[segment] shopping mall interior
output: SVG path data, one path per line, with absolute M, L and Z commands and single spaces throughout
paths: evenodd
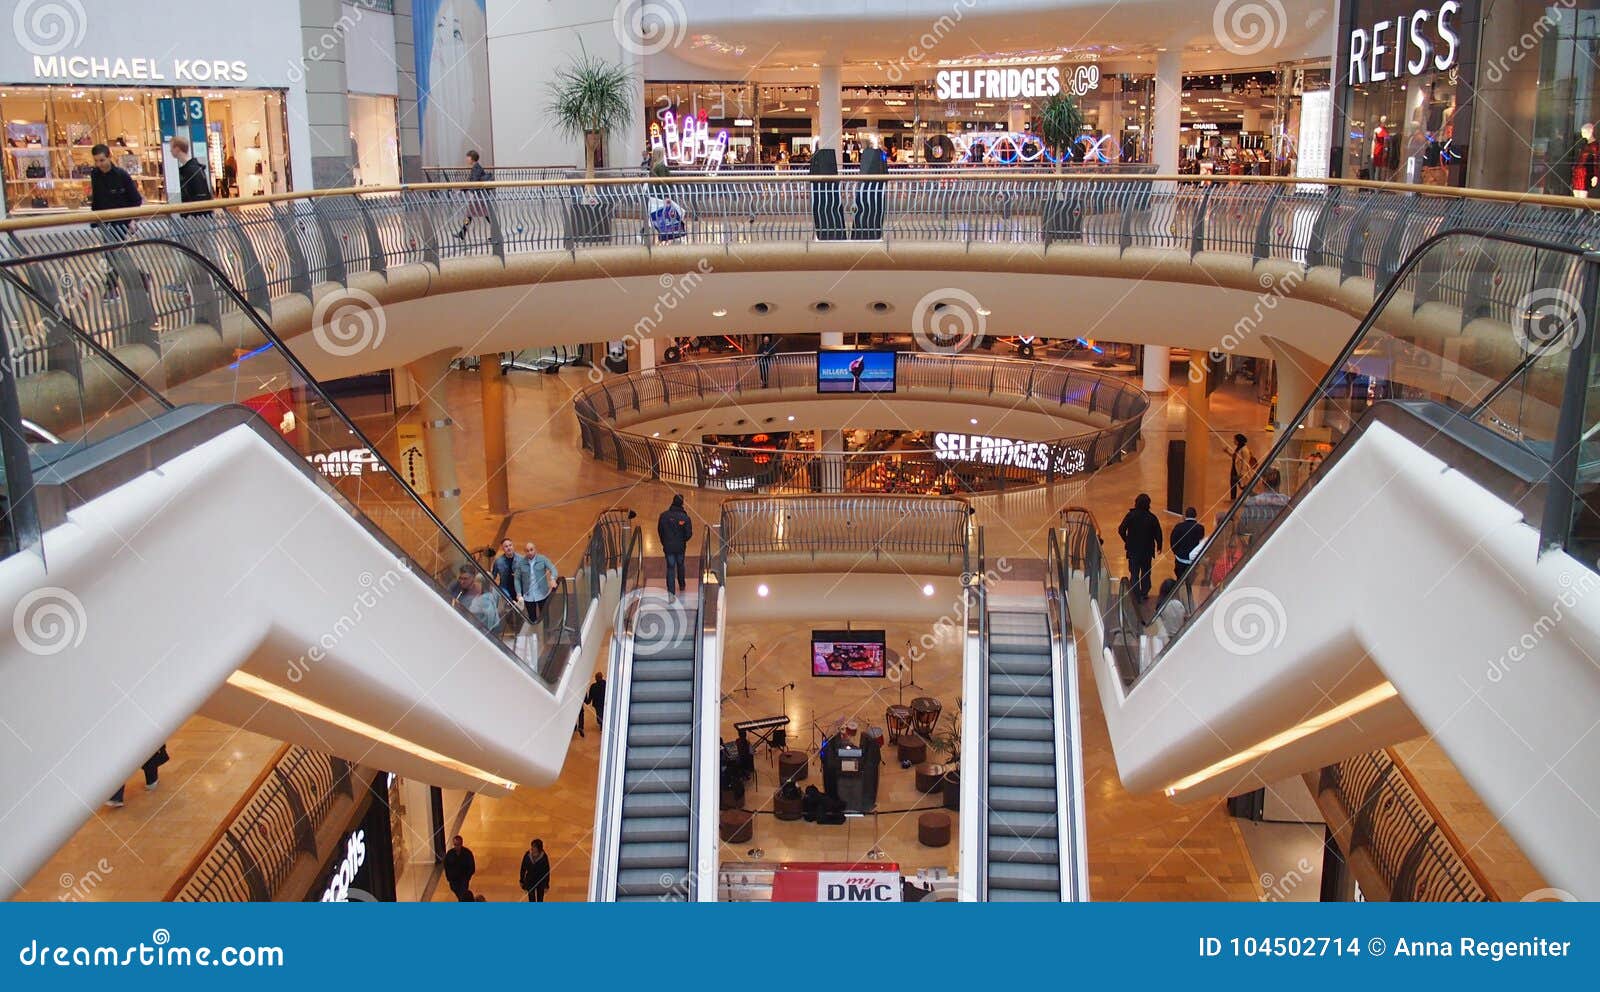
M 3 150 L 0 603 L 13 619 L 0 653 L 0 891 L 13 901 L 1516 902 L 1599 898 L 1600 514 L 1598 255 L 1600 4 L 1401 0 L 908 2 L 887 13 L 836 2 L 549 5 L 475 0 L 304 3 L 173 61 L 101 0 L 84 0 L 90 26 L 71 47 L 0 38 Z

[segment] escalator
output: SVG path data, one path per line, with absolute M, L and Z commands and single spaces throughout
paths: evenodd
M 237 320 L 218 320 L 214 345 L 187 354 L 148 348 L 133 370 L 34 288 L 42 258 L 0 262 L 1 315 L 42 339 L 47 355 L 72 369 L 3 382 L 1 415 L 15 424 L 25 410 L 40 432 L 5 431 L 5 510 L 13 553 L 0 560 L 0 600 L 29 634 L 0 647 L 0 719 L 28 741 L 32 759 L 0 767 L 0 791 L 29 800 L 0 818 L 0 878 L 27 878 L 96 807 L 83 798 L 108 795 L 175 728 L 196 713 L 431 783 L 491 794 L 553 781 L 563 764 L 590 665 L 599 648 L 622 557 L 611 514 L 571 548 L 584 559 L 575 573 L 557 580 L 543 621 L 532 625 L 397 467 L 397 438 L 367 436 L 208 261 L 169 244 L 118 247 L 119 262 L 184 281 L 189 299 L 233 300 Z M 107 247 L 53 259 L 95 274 Z M 227 356 L 214 364 L 195 363 L 195 353 Z
M 643 560 L 632 548 L 626 568 L 617 634 L 613 642 L 609 691 L 616 701 L 603 741 L 590 901 L 692 901 L 715 896 L 715 885 L 702 894 L 699 870 L 702 812 L 699 776 L 703 774 L 701 729 L 711 717 L 702 712 L 700 690 L 706 639 L 701 622 L 707 615 L 706 595 L 718 593 L 721 584 L 702 582 L 693 596 L 672 597 L 643 585 Z M 713 560 L 703 553 L 701 563 Z
M 1590 734 L 1600 695 L 1592 648 L 1600 633 L 1600 581 L 1587 525 L 1598 502 L 1595 440 L 1600 414 L 1592 325 L 1600 265 L 1577 251 L 1499 235 L 1453 233 L 1428 241 L 1405 263 L 1341 354 L 1209 532 L 1199 557 L 1151 613 L 1143 614 L 1108 573 L 1096 523 L 1083 511 L 1069 512 L 1064 569 L 1071 618 L 1091 656 L 1121 779 L 1130 792 L 1162 790 L 1182 802 L 1241 793 L 1404 739 L 1432 736 L 1550 882 L 1587 899 L 1600 896 L 1600 861 L 1581 827 L 1600 803 L 1600 743 Z M 1522 310 L 1473 302 L 1472 285 L 1527 286 Z M 1458 300 L 1459 312 L 1416 300 Z
M 1005 583 L 1003 588 L 989 589 L 986 578 L 974 584 L 975 611 L 979 618 L 981 773 L 974 798 L 981 799 L 973 825 L 980 831 L 975 844 L 981 877 L 977 891 L 982 900 L 994 902 L 1054 902 L 1088 899 L 1084 871 L 1086 843 L 1082 815 L 1081 741 L 1078 733 L 1076 675 L 1071 640 L 1063 637 L 1060 619 L 1062 604 L 1051 581 L 1036 594 L 1023 583 Z M 979 575 L 983 575 L 982 535 L 979 531 Z

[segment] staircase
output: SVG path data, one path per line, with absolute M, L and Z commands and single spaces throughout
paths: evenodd
M 1051 647 L 1048 619 L 1042 604 L 1038 611 L 991 611 L 988 616 L 987 697 L 987 870 L 987 901 L 1061 901 L 1062 893 L 1059 806 Z
M 695 856 L 691 825 L 694 727 L 695 650 L 699 627 L 697 612 L 686 603 L 646 600 L 635 620 L 629 697 L 615 894 L 616 901 L 686 901 L 689 894 L 689 876 Z

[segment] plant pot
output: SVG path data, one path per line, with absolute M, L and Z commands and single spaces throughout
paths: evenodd
M 942 785 L 943 797 L 943 807 L 949 810 L 956 811 L 960 810 L 960 803 L 961 787 L 959 770 L 952 770 L 945 773 Z
M 602 244 L 611 242 L 614 204 L 606 201 L 586 202 L 580 199 L 569 202 L 567 214 L 567 239 L 570 244 Z

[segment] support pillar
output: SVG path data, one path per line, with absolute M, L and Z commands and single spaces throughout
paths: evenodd
M 657 344 L 654 338 L 646 336 L 640 338 L 638 343 L 639 371 L 652 370 L 657 366 Z
M 500 355 L 496 353 L 479 356 L 479 381 L 483 412 L 482 421 L 487 501 L 489 513 L 503 515 L 509 513 L 509 492 L 507 470 L 507 449 L 508 445 L 506 424 L 504 376 L 500 368 Z
M 844 336 L 843 332 L 820 332 L 820 343 L 822 348 L 838 348 L 844 346 Z
M 819 110 L 818 147 L 829 148 L 837 151 L 840 147 L 840 137 L 843 125 L 842 108 L 841 69 L 839 65 L 825 65 L 820 67 L 819 84 Z
M 430 503 L 435 513 L 458 540 L 465 541 L 461 502 L 461 492 L 457 477 L 454 448 L 455 425 L 445 404 L 449 364 L 455 353 L 447 349 L 420 358 L 408 364 L 407 368 L 417 389 L 418 401 L 411 415 L 422 428 L 426 449 L 426 462 L 433 491 L 419 494 Z
M 820 463 L 819 490 L 826 493 L 837 493 L 842 491 L 844 468 L 843 456 L 844 448 L 842 430 L 824 430 L 818 432 L 818 450 L 821 454 Z
M 1273 426 L 1280 431 L 1287 429 L 1298 411 L 1304 406 L 1328 371 L 1328 365 L 1273 337 L 1263 336 L 1262 340 L 1272 355 L 1275 366 L 1277 385 L 1277 400 Z M 1307 428 L 1321 427 L 1321 411 L 1315 411 L 1306 423 Z
M 1166 346 L 1146 345 L 1144 351 L 1143 389 L 1150 394 L 1165 394 L 1169 388 L 1170 362 L 1170 348 Z
M 1188 371 L 1188 384 L 1185 390 L 1185 447 L 1183 497 L 1186 506 L 1195 506 L 1203 517 L 1209 505 L 1207 493 L 1211 440 L 1207 356 L 1202 352 L 1193 352 Z
M 1178 45 L 1156 55 L 1155 96 L 1151 141 L 1152 157 L 1159 175 L 1175 175 L 1178 171 L 1182 83 L 1181 56 Z

